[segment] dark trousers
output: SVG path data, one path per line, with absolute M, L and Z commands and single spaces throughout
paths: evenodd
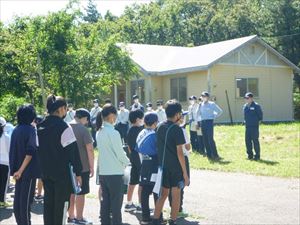
M 44 191 L 44 213 L 43 217 L 45 225 L 54 225 L 52 224 L 59 225 L 64 224 L 66 220 L 66 215 L 69 205 L 69 201 L 71 193 L 70 187 L 69 186 L 70 184 L 63 180 L 62 180 L 43 179 Z
M 205 120 L 201 121 L 201 127 L 203 138 L 205 149 L 206 149 L 207 157 L 213 159 L 219 157 L 214 139 L 214 127 L 213 120 Z
M 4 165 L 0 164 L 0 202 L 5 202 L 5 195 L 7 187 L 8 179 L 8 175 L 9 167 L 6 165 Z
M 127 138 L 128 126 L 129 128 L 128 124 L 126 124 L 118 123 L 115 127 L 115 129 L 119 132 L 121 137 L 124 141 L 124 143 L 127 143 Z
M 34 191 L 35 191 L 36 179 L 31 179 L 21 178 L 16 182 L 15 189 L 15 193 L 13 206 L 15 218 L 18 225 L 31 225 L 31 214 L 30 216 L 31 205 L 33 201 Z
M 203 140 L 203 136 L 197 135 L 197 131 L 191 131 L 190 129 L 190 140 L 192 147 L 192 149 L 200 153 L 200 154 L 204 154 L 205 152 L 205 150 Z
M 180 205 L 179 212 L 182 212 L 183 210 L 183 205 L 184 193 L 184 189 L 185 188 L 181 189 L 181 194 Z M 185 156 L 185 162 L 188 176 L 190 179 L 190 171 L 189 160 L 187 156 Z M 172 194 L 170 190 L 169 197 L 169 204 L 171 208 L 172 202 Z
M 112 221 L 112 225 L 121 225 L 122 223 L 122 216 L 121 211 L 123 200 L 123 189 L 124 185 L 122 177 L 122 175 L 100 175 L 99 179 L 102 190 L 101 208 L 100 210 L 101 224 L 106 225 L 110 225 Z M 112 214 L 112 220 L 111 222 L 110 211 Z
M 255 127 L 257 126 L 253 127 L 246 127 L 245 137 L 245 141 L 247 150 L 248 158 L 251 159 L 253 158 L 253 147 L 254 145 L 255 155 L 255 159 L 260 159 L 260 151 L 259 134 L 259 127 Z
M 151 219 L 150 216 L 149 198 L 152 193 L 154 186 L 155 185 L 142 185 L 141 201 L 142 213 L 142 220 L 147 221 Z M 155 205 L 157 200 L 158 199 L 158 195 L 154 193 L 153 194 Z
M 97 147 L 96 134 L 96 128 L 92 127 L 91 130 L 91 134 L 94 141 L 93 143 L 93 147 L 96 148 Z

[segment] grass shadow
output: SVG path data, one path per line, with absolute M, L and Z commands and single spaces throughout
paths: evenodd
M 12 217 L 13 213 L 13 209 L 11 208 L 1 208 L 0 211 L 0 222 L 3 220 L 7 219 L 11 217 Z
M 212 164 L 229 165 L 227 164 L 233 163 L 231 161 L 220 159 L 222 160 L 209 160 L 209 163 Z
M 255 162 L 268 165 L 272 166 L 277 165 L 280 163 L 276 161 L 267 160 L 262 159 L 255 161 Z

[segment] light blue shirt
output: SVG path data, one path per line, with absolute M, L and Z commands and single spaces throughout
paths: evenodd
M 117 123 L 127 124 L 129 119 L 129 111 L 126 109 L 122 110 L 119 110 L 118 112 Z
M 103 128 L 99 131 L 98 131 L 96 135 L 97 145 L 99 152 L 98 164 L 99 168 L 99 175 L 123 175 L 125 167 L 129 165 L 129 161 L 124 150 L 119 132 L 115 130 L 113 125 L 104 121 Z
M 203 102 L 200 104 L 197 113 L 197 121 L 209 120 L 213 120 L 220 116 L 223 112 L 223 110 L 215 103 L 211 101 L 209 101 L 205 103 Z

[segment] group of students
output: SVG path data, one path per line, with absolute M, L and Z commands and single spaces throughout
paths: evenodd
M 189 111 L 183 111 L 181 104 L 175 100 L 170 100 L 163 106 L 161 99 L 157 103 L 158 107 L 157 111 L 152 110 L 148 104 L 146 113 L 138 100 L 138 96 L 133 96 L 134 103 L 129 111 L 125 109 L 125 104 L 121 102 L 119 106 L 119 112 L 110 102 L 106 102 L 102 108 L 95 104 L 91 112 L 82 108 L 75 110 L 71 121 L 64 121 L 72 109 L 67 111 L 67 103 L 63 97 L 50 95 L 47 100 L 47 116 L 42 120 L 38 120 L 33 105 L 21 105 L 17 111 L 17 125 L 13 130 L 11 138 L 5 130 L 6 120 L 0 116 L 0 207 L 5 207 L 5 194 L 9 178 L 8 173 L 15 179 L 15 191 L 13 207 L 17 224 L 31 224 L 30 213 L 30 206 L 33 201 L 37 179 L 41 177 L 44 189 L 44 211 L 43 218 L 46 225 L 71 223 L 80 224 L 90 224 L 83 216 L 84 197 L 89 191 L 89 180 L 94 174 L 94 160 L 93 145 L 96 141 L 99 154 L 96 173 L 101 189 L 101 201 L 100 216 L 101 224 L 122 224 L 122 211 L 124 188 L 124 170 L 131 165 L 130 180 L 127 192 L 127 202 L 124 207 L 127 212 L 135 210 L 142 212 L 142 224 L 160 224 L 164 223 L 162 211 L 165 202 L 168 197 L 171 208 L 171 214 L 169 224 L 176 224 L 177 216 L 182 212 L 184 187 L 190 184 L 189 164 L 188 157 L 192 148 L 186 134 L 185 125 L 190 124 L 190 132 L 195 132 L 191 128 L 195 125 L 196 135 L 190 134 L 192 145 L 197 141 L 193 137 L 202 135 L 205 150 L 208 157 L 215 160 L 218 156 L 213 138 L 213 120 L 223 112 L 214 102 L 209 101 L 209 96 L 208 92 L 203 92 L 195 114 L 195 96 L 191 96 Z M 253 93 L 247 93 L 245 97 L 246 103 L 244 107 L 244 112 L 246 128 L 246 142 L 248 159 L 260 159 L 260 149 L 258 139 L 258 127 L 262 117 L 261 107 L 253 100 Z M 139 185 L 139 205 L 135 206 L 131 201 L 135 185 Z M 155 206 L 153 218 L 150 217 L 149 197 L 153 194 Z M 87 124 L 92 124 L 95 130 L 95 141 L 87 128 Z M 121 123 L 130 127 L 128 132 L 118 128 Z M 165 115 L 164 119 L 160 121 L 158 112 L 162 111 Z M 253 144 L 256 153 L 254 157 L 252 150 Z M 186 114 L 189 114 L 189 120 L 187 124 Z M 96 117 L 92 114 L 97 109 Z M 128 144 L 128 148 L 124 148 L 124 144 Z M 197 132 L 201 128 L 201 133 Z

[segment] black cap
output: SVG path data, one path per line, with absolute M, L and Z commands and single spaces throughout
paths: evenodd
M 189 97 L 189 100 L 197 100 L 197 97 L 193 95 Z
M 207 91 L 203 91 L 201 94 L 202 97 L 209 97 L 210 96 L 208 92 Z
M 151 102 L 150 102 L 146 104 L 146 107 L 152 107 L 153 106 Z
M 247 92 L 244 97 L 245 98 L 253 98 L 253 93 L 249 92 Z
M 125 105 L 125 103 L 124 102 L 120 102 L 119 105 L 119 107 L 124 107 Z
M 135 100 L 135 99 L 139 99 L 139 96 L 137 95 L 133 95 L 132 99 Z
M 94 99 L 93 102 L 94 103 L 99 103 L 99 100 L 98 99 Z
M 90 114 L 88 110 L 84 108 L 80 108 L 78 109 L 77 109 L 75 113 L 75 117 L 80 118 L 87 117 L 88 122 L 90 119 Z
M 158 117 L 156 113 L 149 113 L 145 115 L 144 119 L 144 123 L 149 126 L 153 125 L 155 122 L 158 122 Z
M 60 96 L 50 95 L 49 97 L 48 95 L 47 102 L 47 107 L 48 113 L 52 113 L 56 111 L 58 109 L 63 106 L 67 106 L 67 104 L 64 98 Z

